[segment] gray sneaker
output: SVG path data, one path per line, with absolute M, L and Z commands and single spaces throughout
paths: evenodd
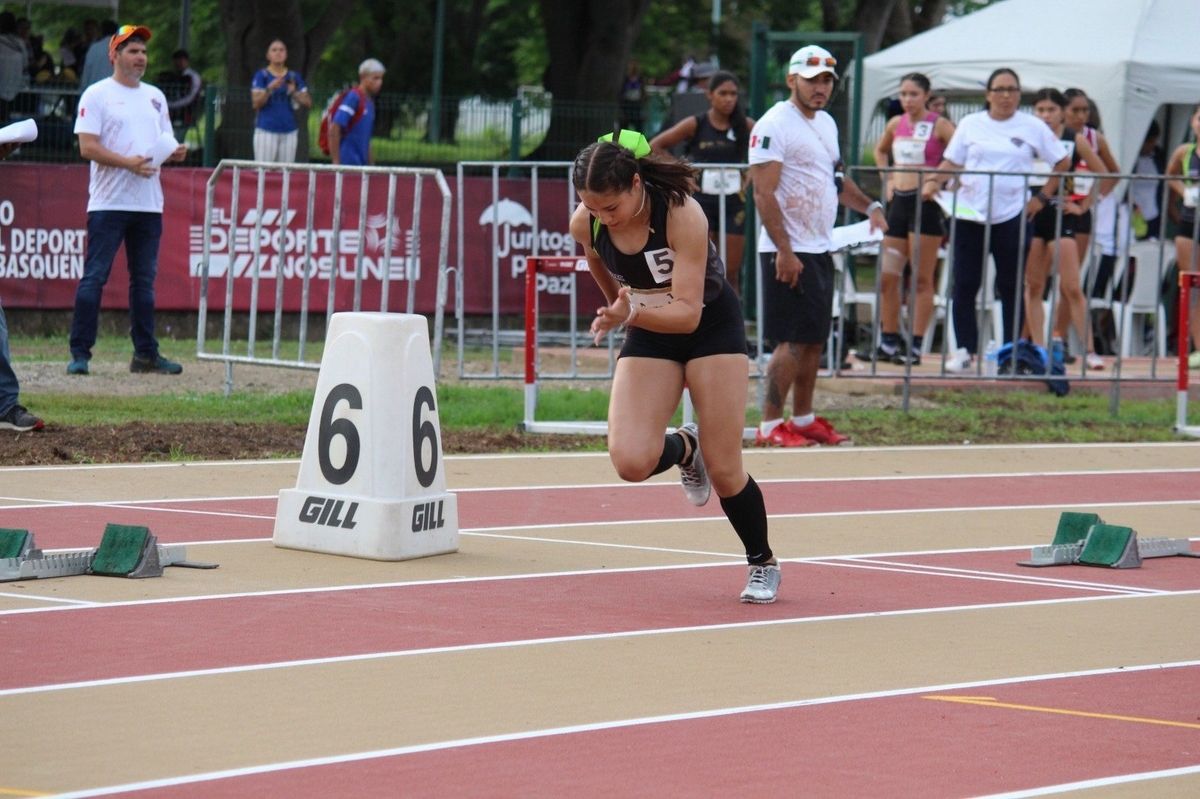
M 691 463 L 687 466 L 680 465 L 681 482 L 685 495 L 690 503 L 697 506 L 704 506 L 710 497 L 711 487 L 700 448 L 697 424 L 689 423 L 676 431 L 686 436 L 690 439 L 692 446 L 692 456 Z
M 749 567 L 749 577 L 745 588 L 739 597 L 743 603 L 767 604 L 775 602 L 781 579 L 781 572 L 778 565 L 755 565 Z

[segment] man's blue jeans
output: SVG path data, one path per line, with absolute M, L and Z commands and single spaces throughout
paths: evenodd
M 93 211 L 88 214 L 88 240 L 83 275 L 77 288 L 70 337 L 71 359 L 89 360 L 96 340 L 102 291 L 109 277 L 117 250 L 124 242 L 130 279 L 129 294 L 130 331 L 136 356 L 154 359 L 158 354 L 158 343 L 154 335 L 155 325 L 154 315 L 155 303 L 154 285 L 157 268 L 157 257 L 162 228 L 162 213 L 123 211 Z
M 19 388 L 17 379 L 11 365 L 7 325 L 2 306 L 0 309 L 0 417 L 18 403 L 19 395 Z

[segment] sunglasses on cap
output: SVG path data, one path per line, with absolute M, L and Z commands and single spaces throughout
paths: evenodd
M 804 62 L 804 66 L 824 66 L 833 67 L 837 65 L 837 59 L 831 56 L 824 57 L 810 54 Z

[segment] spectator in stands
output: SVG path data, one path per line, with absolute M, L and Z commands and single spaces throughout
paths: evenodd
M 921 199 L 919 171 L 881 173 L 888 205 L 888 234 L 883 238 L 880 283 L 880 340 L 874 357 L 883 362 L 919 364 L 924 332 L 933 313 L 934 288 L 940 243 L 944 234 L 943 213 L 935 201 Z M 936 168 L 956 128 L 949 120 L 928 109 L 930 81 L 923 73 L 913 72 L 901 77 L 899 96 L 902 109 L 899 115 L 889 120 L 874 152 L 877 166 L 908 166 Z M 906 345 L 900 329 L 900 310 L 905 266 L 916 252 L 918 235 L 920 253 L 911 341 Z
M 80 78 L 80 91 L 84 90 L 91 85 L 112 75 L 113 71 L 112 64 L 109 60 L 109 43 L 111 38 L 117 31 L 117 24 L 111 20 L 106 20 L 100 26 L 101 36 L 90 45 L 86 53 Z
M 130 334 L 135 348 L 129 371 L 179 375 L 183 366 L 161 356 L 155 336 L 154 287 L 162 228 L 163 195 L 158 167 L 150 152 L 175 162 L 186 158 L 186 147 L 171 140 L 173 135 L 164 94 L 157 88 L 141 81 L 147 67 L 146 44 L 152 33 L 144 26 L 124 25 L 109 39 L 113 76 L 92 85 L 81 96 L 75 126 L 81 156 L 91 162 L 87 216 L 87 244 L 82 276 L 77 287 L 70 336 L 71 360 L 67 368 L 69 374 L 86 376 L 97 335 L 102 293 L 119 247 L 124 246 L 129 277 Z M 168 154 L 161 152 L 164 143 L 175 146 Z
M 928 110 L 942 117 L 949 119 L 946 109 L 947 103 L 947 95 L 944 91 L 935 89 L 929 95 L 927 106 Z
M 642 108 L 645 99 L 645 80 L 641 73 L 639 62 L 635 59 L 630 59 L 622 86 L 620 100 L 621 122 L 623 127 L 641 130 Z
M 370 57 L 359 65 L 359 82 L 355 90 L 346 93 L 342 98 L 340 106 L 335 110 L 328 131 L 332 164 L 344 165 L 370 165 L 374 163 L 371 141 L 375 117 L 374 99 L 381 90 L 385 69 L 382 62 Z
M 0 124 L 6 123 L 9 117 L 11 106 L 17 96 L 27 83 L 27 75 L 26 70 L 28 61 L 23 44 L 16 34 L 16 17 L 10 12 L 0 12 Z
M 966 174 L 959 176 L 958 200 L 959 214 L 971 213 L 977 220 L 957 219 L 953 251 L 953 321 L 958 350 L 949 357 L 944 367 L 949 371 L 967 371 L 979 346 L 976 300 L 987 266 L 985 243 L 995 261 L 994 297 L 1001 303 L 1004 340 L 1015 339 L 1022 329 L 1023 312 L 1018 277 L 1024 252 L 1022 215 L 1030 216 L 1046 207 L 1056 191 L 1060 175 L 1051 173 L 1043 189 L 1027 200 L 1026 172 L 1031 174 L 1036 157 L 1052 165 L 1052 173 L 1064 171 L 1071 162 L 1066 149 L 1046 124 L 1033 115 L 1019 110 L 1021 88 L 1016 72 L 1004 66 L 992 72 L 986 84 L 987 98 L 985 110 L 967 115 L 959 123 L 938 169 L 1018 173 L 1013 175 Z M 952 177 L 948 173 L 925 177 L 921 196 L 932 200 Z
M 202 78 L 190 65 L 190 58 L 187 50 L 179 49 L 172 54 L 173 69 L 160 74 L 159 87 L 167 97 L 170 116 L 174 126 L 186 128 L 195 124 L 196 112 L 199 105 L 202 86 Z
M 27 409 L 19 403 L 19 384 L 11 364 L 7 324 L 2 305 L 0 307 L 0 430 L 13 430 L 19 432 L 41 430 L 44 426 L 43 420 L 29 413 Z M 16 148 L 17 144 L 0 144 L 0 160 L 4 159 Z
M 68 28 L 60 40 L 59 53 L 59 79 L 72 83 L 77 82 L 80 64 L 77 59 L 77 51 L 83 39 L 82 35 L 76 28 Z
M 295 161 L 298 138 L 298 126 L 294 112 L 300 108 L 311 108 L 312 100 L 302 75 L 287 67 L 287 46 L 281 39 L 275 39 L 269 45 L 267 52 L 268 65 L 256 72 L 252 79 L 251 100 L 257 114 L 253 142 L 255 161 L 286 163 Z
M 732 73 L 720 71 L 710 76 L 708 95 L 709 107 L 706 111 L 686 118 L 653 138 L 650 143 L 654 150 L 665 153 L 678 145 L 683 145 L 682 157 L 696 164 L 741 164 L 747 161 L 750 132 L 755 121 L 746 116 L 740 105 L 740 89 L 738 81 Z M 721 227 L 720 206 L 725 205 L 726 278 L 740 295 L 739 273 L 743 258 L 745 211 L 745 173 L 719 168 L 701 169 L 699 190 L 694 196 L 707 216 L 711 240 L 719 244 Z
M 1200 157 L 1197 153 L 1197 143 L 1200 139 L 1200 104 L 1193 109 L 1190 119 L 1192 141 L 1178 146 L 1171 155 L 1166 170 L 1170 191 L 1179 196 L 1183 203 L 1175 236 L 1176 260 L 1179 271 L 1200 272 L 1200 236 L 1197 232 L 1197 207 L 1200 196 Z M 1189 355 L 1188 364 L 1191 369 L 1200 369 L 1200 291 L 1191 298 L 1190 317 L 1190 334 L 1194 351 Z
M 1135 180 L 1131 182 L 1130 194 L 1136 212 L 1141 218 L 1140 224 L 1135 217 L 1134 223 L 1139 239 L 1152 238 L 1159 239 L 1161 228 L 1161 212 L 1160 203 L 1162 198 L 1161 185 L 1158 180 Z M 1161 176 L 1165 169 L 1164 153 L 1159 144 L 1161 132 L 1157 119 L 1151 121 L 1133 168 L 1134 174 L 1153 176 Z

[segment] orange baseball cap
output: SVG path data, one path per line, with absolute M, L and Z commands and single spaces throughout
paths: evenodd
M 120 45 L 130 38 L 136 36 L 146 41 L 151 38 L 151 31 L 147 27 L 138 25 L 123 25 L 118 30 L 110 39 L 109 48 L 109 53 L 110 57 L 114 54 Z

